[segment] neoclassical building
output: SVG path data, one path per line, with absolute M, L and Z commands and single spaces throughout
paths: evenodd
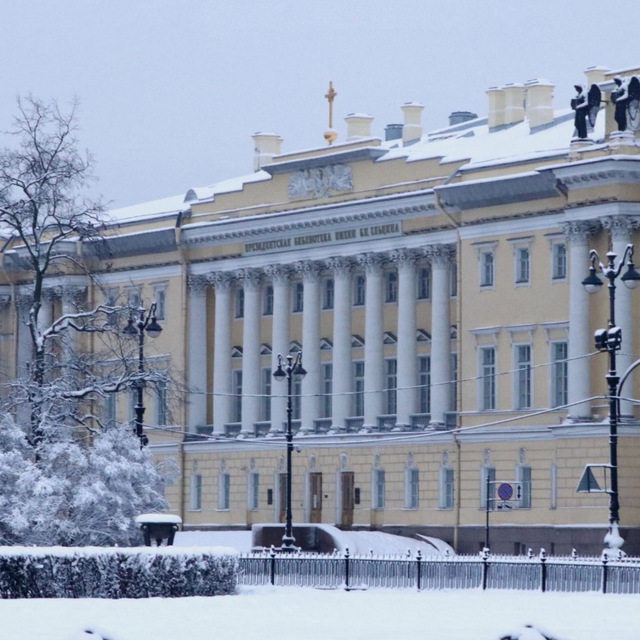
M 454 111 L 447 128 L 423 131 L 421 104 L 403 104 L 403 123 L 387 125 L 383 135 L 374 135 L 371 116 L 353 113 L 345 118 L 345 132 L 332 144 L 301 152 L 283 152 L 278 134 L 255 133 L 254 173 L 170 198 L 113 212 L 107 243 L 81 251 L 93 260 L 100 286 L 79 276 L 51 279 L 51 315 L 73 295 L 88 303 L 122 300 L 145 305 L 156 300 L 163 334 L 147 348 L 151 366 L 169 368 L 183 376 L 189 391 L 177 398 L 166 392 L 147 393 L 146 431 L 157 459 L 174 458 L 181 471 L 167 478 L 166 495 L 188 528 L 241 527 L 283 521 L 286 478 L 284 431 L 287 423 L 287 386 L 272 377 L 280 355 L 301 353 L 306 376 L 292 386 L 294 443 L 292 495 L 294 521 L 440 537 L 462 552 L 475 553 L 484 543 L 488 521 L 493 549 L 514 554 L 543 547 L 550 553 L 599 552 L 609 519 L 607 494 L 576 492 L 585 465 L 609 463 L 607 355 L 594 349 L 593 331 L 607 326 L 609 308 L 606 291 L 591 297 L 581 284 L 590 271 L 589 250 L 619 254 L 640 237 L 640 147 L 633 133 L 616 133 L 611 104 L 603 108 L 587 140 L 574 141 L 574 112 L 552 108 L 553 84 L 537 80 L 488 89 L 488 117 Z M 631 375 L 620 404 L 619 484 L 622 533 L 628 553 L 640 554 L 640 426 L 636 404 L 640 379 Z M 2 358 L 12 376 L 29 357 L 19 297 L 28 285 L 15 274 L 2 295 Z M 640 295 L 619 286 L 615 312 L 624 341 L 616 363 L 622 373 L 639 357 Z M 98 409 L 124 420 L 133 417 L 132 395 L 124 393 Z M 587 84 L 597 83 L 607 97 L 616 74 L 633 75 L 638 71 L 587 70 Z M 515 495 L 503 500 L 496 490 L 500 484 L 512 486 Z

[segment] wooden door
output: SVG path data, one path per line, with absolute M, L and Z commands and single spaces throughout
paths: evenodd
M 314 472 L 309 474 L 309 491 L 308 498 L 310 523 L 322 523 L 322 473 Z
M 286 473 L 279 473 L 279 491 L 278 498 L 279 520 L 280 523 L 284 523 L 286 519 L 287 475 Z
M 341 515 L 340 526 L 344 528 L 349 528 L 353 526 L 354 506 L 354 472 L 343 472 L 340 474 L 341 494 Z

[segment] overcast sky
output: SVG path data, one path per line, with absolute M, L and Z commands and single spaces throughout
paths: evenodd
M 276 132 L 284 138 L 283 153 L 323 145 L 323 133 L 328 124 L 328 106 L 324 97 L 331 79 L 338 94 L 334 108 L 334 125 L 344 141 L 344 116 L 354 112 L 372 114 L 374 134 L 382 136 L 386 124 L 402 121 L 401 105 L 410 100 L 424 104 L 423 123 L 427 130 L 446 126 L 449 112 L 467 109 L 486 116 L 488 87 L 542 77 L 556 84 L 554 107 L 564 109 L 573 94 L 572 85 L 583 80 L 582 72 L 589 66 L 602 65 L 618 70 L 640 65 L 637 35 L 640 1 L 622 0 L 612 3 L 588 0 L 266 0 L 5 0 L 0 16 L 0 129 L 7 130 L 16 111 L 15 96 L 28 93 L 65 104 L 76 95 L 80 102 L 81 141 L 95 155 L 99 191 L 115 208 L 176 194 L 252 171 L 253 132 Z

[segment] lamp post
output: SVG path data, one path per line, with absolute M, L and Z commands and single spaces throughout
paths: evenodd
M 161 333 L 162 328 L 158 323 L 156 319 L 156 303 L 154 302 L 147 313 L 143 307 L 137 308 L 137 318 L 131 313 L 127 325 L 123 330 L 123 334 L 131 338 L 138 337 L 138 378 L 135 385 L 137 392 L 137 402 L 135 408 L 135 426 L 134 433 L 139 438 L 141 449 L 148 444 L 148 437 L 144 434 L 143 427 L 144 423 L 143 419 L 145 410 L 143 402 L 143 391 L 146 385 L 144 378 L 144 342 L 145 332 L 152 338 L 156 337 Z
M 633 267 L 633 245 L 628 244 L 620 261 L 616 264 L 616 254 L 611 251 L 606 254 L 607 263 L 603 264 L 595 250 L 591 250 L 589 274 L 581 283 L 589 293 L 594 293 L 600 289 L 604 282 L 597 275 L 598 269 L 608 282 L 609 300 L 609 315 L 608 328 L 595 331 L 595 346 L 597 350 L 608 352 L 609 368 L 606 378 L 608 388 L 609 410 L 609 467 L 610 471 L 609 508 L 609 530 L 605 538 L 605 542 L 611 550 L 622 546 L 622 540 L 618 532 L 619 518 L 618 470 L 617 452 L 618 448 L 619 397 L 618 388 L 620 380 L 616 366 L 616 351 L 620 350 L 622 341 L 621 329 L 615 323 L 615 281 L 620 275 L 625 264 L 628 268 L 621 278 L 627 288 L 634 289 L 640 285 L 640 273 Z
M 292 459 L 293 445 L 292 422 L 292 408 L 293 380 L 302 380 L 307 373 L 302 366 L 302 352 L 298 351 L 294 357 L 290 354 L 286 356 L 286 363 L 282 355 L 278 354 L 278 365 L 272 376 L 278 381 L 287 380 L 287 425 L 286 432 L 287 454 L 286 498 L 285 519 L 285 529 L 282 541 L 281 551 L 290 552 L 296 550 L 294 545 L 295 539 L 292 533 Z

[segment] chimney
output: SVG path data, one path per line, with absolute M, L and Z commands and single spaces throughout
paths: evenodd
M 501 128 L 505 123 L 505 95 L 503 90 L 497 87 L 490 87 L 486 92 L 489 99 L 488 122 L 489 130 L 492 131 Z
M 374 118 L 367 114 L 359 114 L 351 113 L 344 118 L 347 125 L 347 134 L 346 141 L 348 142 L 363 138 L 371 138 L 371 124 Z
M 404 121 L 402 137 L 404 145 L 405 144 L 418 141 L 422 136 L 423 131 L 422 129 L 421 114 L 424 108 L 424 106 L 418 103 L 405 103 L 401 108 L 404 115 Z
M 524 107 L 524 97 L 525 89 L 524 85 L 515 83 L 509 83 L 502 87 L 505 97 L 505 125 L 517 124 L 524 121 L 525 114 Z
M 259 171 L 262 167 L 271 163 L 274 157 L 281 153 L 281 145 L 283 140 L 278 134 L 257 132 L 251 137 L 254 141 L 254 171 Z
M 396 124 L 390 124 L 386 125 L 385 130 L 385 141 L 397 140 L 402 138 L 403 125 L 395 123 Z
M 601 83 L 606 81 L 606 75 L 610 73 L 610 69 L 602 66 L 594 66 L 586 69 L 584 73 L 585 73 L 587 80 L 587 90 L 592 84 L 596 84 Z
M 552 123 L 554 119 L 552 103 L 554 85 L 546 80 L 538 79 L 534 79 L 528 81 L 525 85 L 527 94 L 526 105 L 526 115 L 529 122 L 530 130 L 534 130 L 539 127 Z
M 467 111 L 453 111 L 449 116 L 449 127 L 453 126 L 467 122 L 478 118 L 478 115 L 475 113 Z

